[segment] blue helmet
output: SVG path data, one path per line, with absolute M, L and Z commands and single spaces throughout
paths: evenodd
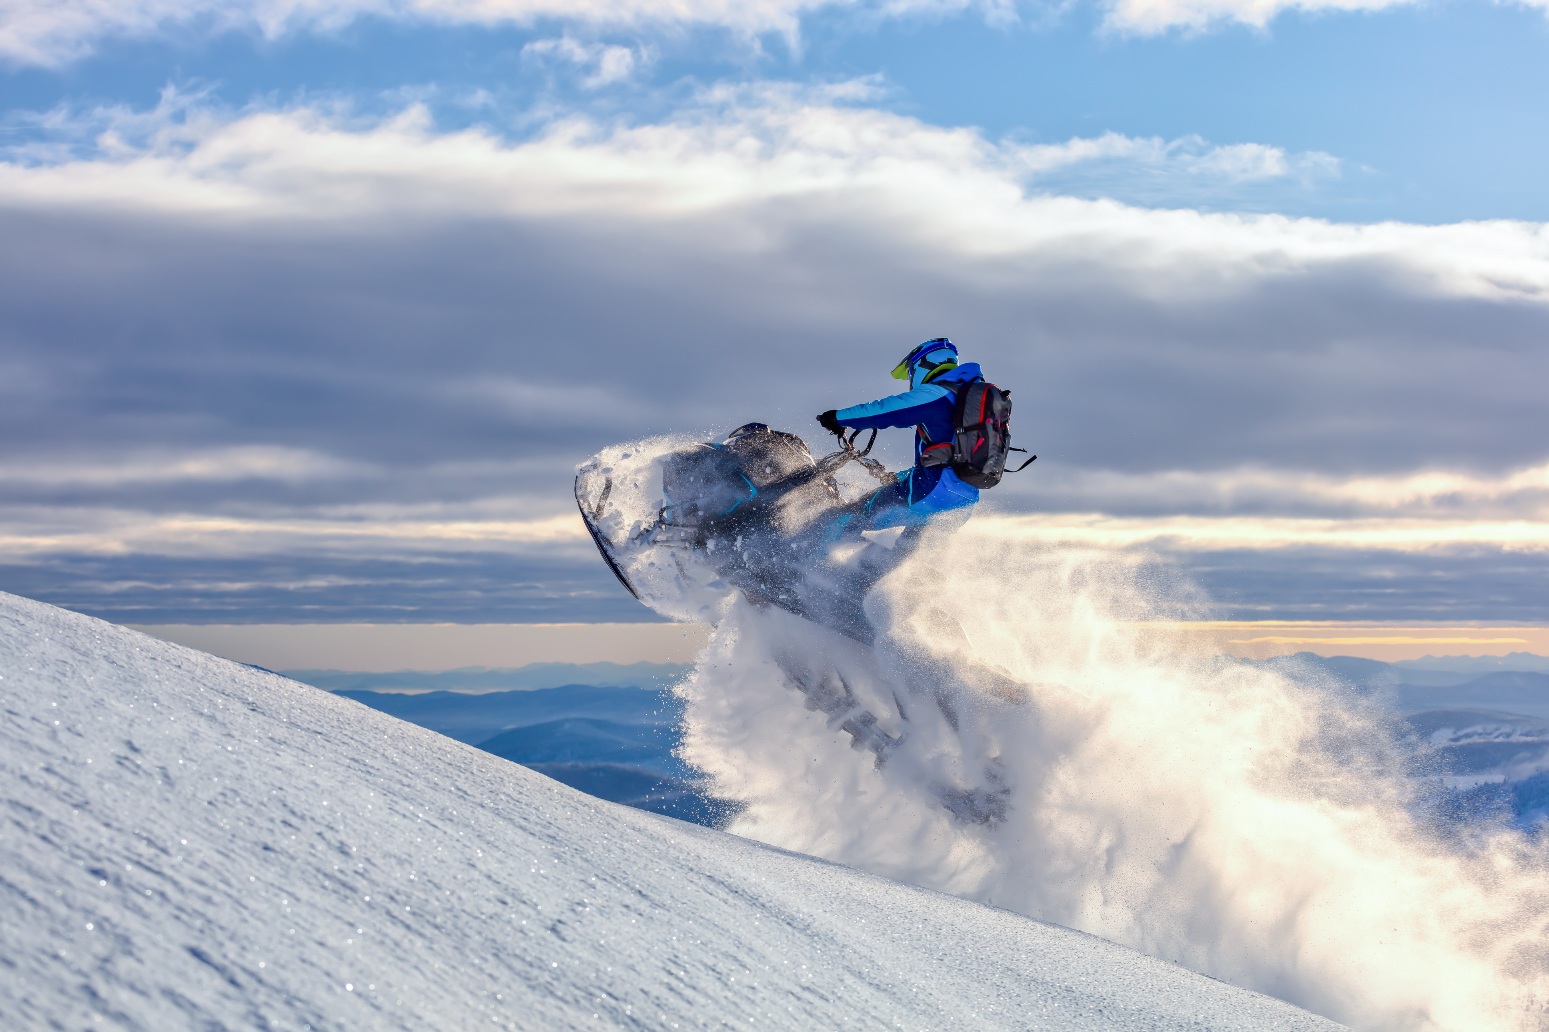
M 955 345 L 945 336 L 925 341 L 913 348 L 892 371 L 892 378 L 913 381 L 916 370 L 924 369 L 928 375 L 943 366 L 955 366 L 958 355 Z

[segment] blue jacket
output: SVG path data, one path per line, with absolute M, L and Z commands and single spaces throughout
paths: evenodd
M 841 425 L 857 429 L 917 427 L 915 448 L 916 466 L 912 472 L 913 493 L 919 496 L 930 494 L 948 467 L 918 467 L 919 456 L 927 445 L 951 440 L 954 431 L 953 416 L 956 393 L 945 385 L 953 387 L 970 382 L 983 376 L 978 363 L 964 363 L 943 374 L 930 383 L 919 385 L 904 393 L 837 410 L 836 419 Z M 974 490 L 965 484 L 963 488 Z

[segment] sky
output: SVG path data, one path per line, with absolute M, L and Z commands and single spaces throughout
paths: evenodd
M 655 619 L 614 584 L 573 516 L 573 468 L 602 445 L 662 432 L 723 432 L 753 418 L 818 437 L 812 413 L 888 393 L 887 371 L 919 339 L 946 334 L 1016 396 L 1016 436 L 1040 461 L 987 496 L 980 517 L 1041 540 L 1151 549 L 1199 581 L 1227 620 L 1545 625 L 1549 551 L 1549 105 L 1549 7 L 1542 2 L 1191 0 L 1037 3 L 1008 0 L 0 0 L 0 588 L 134 625 L 635 622 Z M 906 433 L 886 453 L 906 462 Z

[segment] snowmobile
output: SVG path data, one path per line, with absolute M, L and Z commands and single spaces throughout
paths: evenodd
M 625 541 L 612 538 L 602 526 L 615 490 L 612 470 L 595 460 L 580 469 L 575 484 L 577 503 L 589 532 L 603 558 L 623 586 L 639 600 L 643 591 L 631 578 L 629 558 L 648 548 L 670 554 L 682 575 L 690 562 L 710 567 L 718 578 L 738 589 L 753 605 L 777 607 L 870 646 L 876 635 L 860 606 L 868 590 L 907 554 L 918 539 L 920 528 L 908 528 L 886 547 L 841 530 L 865 501 L 845 502 L 835 475 L 852 462 L 886 486 L 897 478 L 870 454 L 876 430 L 863 449 L 856 446 L 857 433 L 841 438 L 839 450 L 815 460 L 802 438 L 752 422 L 736 429 L 721 443 L 700 443 L 666 455 L 661 462 L 661 502 L 654 519 L 632 528 Z
M 871 753 L 878 769 L 890 760 L 905 736 L 910 712 L 899 695 L 864 703 L 835 660 L 837 653 L 869 652 L 878 635 L 862 604 L 872 587 L 919 546 L 923 526 L 865 534 L 854 529 L 870 491 L 856 496 L 855 469 L 884 487 L 897 478 L 870 454 L 876 431 L 859 447 L 859 431 L 840 437 L 837 451 L 815 459 L 802 438 L 750 422 L 717 443 L 695 443 L 648 456 L 626 449 L 603 453 L 579 468 L 574 495 L 589 534 L 606 564 L 628 592 L 654 609 L 682 619 L 702 618 L 734 588 L 753 606 L 779 610 L 838 634 L 825 657 L 815 657 L 797 640 L 774 655 L 785 677 L 834 728 L 850 735 L 852 748 Z M 943 806 L 964 823 L 995 825 L 1005 818 L 1010 789 L 993 760 L 984 770 L 982 786 L 970 789 L 936 782 L 931 789 Z M 929 694 L 955 732 L 958 719 L 947 693 L 933 687 Z M 938 686 L 946 672 L 926 671 L 918 680 Z M 692 605 L 696 596 L 705 604 L 696 612 Z

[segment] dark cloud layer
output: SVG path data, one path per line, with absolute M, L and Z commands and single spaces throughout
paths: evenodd
M 0 589 L 122 623 L 472 623 L 655 622 L 657 618 L 627 594 L 601 563 L 568 558 L 514 557 L 496 552 L 414 559 L 386 556 L 365 560 L 269 555 L 240 559 L 182 559 L 151 555 L 117 557 L 61 556 L 40 564 L 0 563 Z
M 816 408 L 886 393 L 886 369 L 915 338 L 949 332 L 1017 391 L 1023 425 L 1051 459 L 1090 469 L 1215 469 L 1248 463 L 1350 473 L 1402 471 L 1435 466 L 1498 471 L 1549 457 L 1549 432 L 1540 387 L 1549 380 L 1549 307 L 1422 295 L 1360 264 L 1256 280 L 1219 297 L 1153 298 L 1095 263 L 1051 269 L 1024 264 L 1025 277 L 1007 285 L 1007 268 L 922 268 L 885 251 L 790 228 L 781 248 L 749 254 L 713 246 L 714 224 L 664 230 L 513 222 L 431 227 L 236 227 L 121 218 L 49 217 L 12 211 L 0 216 L 0 359 L 8 373 L 0 421 L 11 457 L 69 458 L 131 446 L 274 443 L 404 470 L 449 461 L 527 458 L 561 471 L 602 444 L 631 434 L 732 424 L 758 415 L 804 428 Z
M 238 559 L 182 559 L 151 555 L 112 557 L 62 555 L 36 564 L 0 563 L 0 589 L 116 621 L 129 623 L 502 622 L 649 622 L 657 619 L 624 591 L 602 565 L 588 556 L 540 557 L 481 552 L 411 559 L 386 555 L 367 559 L 267 555 Z M 1549 621 L 1549 604 L 1542 587 L 1549 575 L 1549 556 L 1470 549 L 1441 555 L 1300 548 L 1269 551 L 1159 552 L 1169 564 L 1156 579 L 1159 609 L 1220 620 L 1313 620 L 1542 624 Z
M 1172 555 L 1183 571 L 1213 600 L 1221 620 L 1377 621 L 1426 623 L 1471 622 L 1532 625 L 1549 622 L 1549 604 L 1542 587 L 1549 575 L 1549 556 L 1473 548 L 1434 553 L 1289 548 L 1271 551 L 1229 551 Z

